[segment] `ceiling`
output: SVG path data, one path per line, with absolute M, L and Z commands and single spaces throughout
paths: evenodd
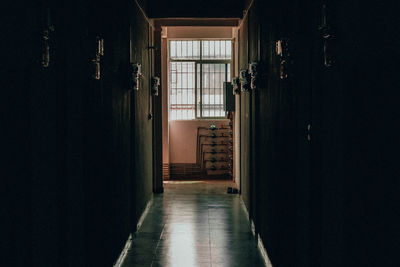
M 154 18 L 225 18 L 237 18 L 242 17 L 242 13 L 244 4 L 244 0 L 148 0 L 147 11 L 149 17 Z

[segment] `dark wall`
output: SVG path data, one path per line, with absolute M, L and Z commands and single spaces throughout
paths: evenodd
M 330 1 L 297 1 L 265 2 L 256 0 L 240 29 L 239 40 L 240 69 L 246 68 L 249 62 L 258 61 L 262 64 L 261 80 L 258 91 L 241 93 L 241 110 L 242 196 L 274 266 L 371 266 L 375 265 L 396 266 L 395 252 L 399 247 L 399 237 L 394 229 L 398 219 L 398 179 L 394 180 L 399 170 L 394 163 L 399 142 L 394 137 L 399 131 L 398 123 L 393 120 L 398 112 L 393 99 L 397 82 L 392 65 L 384 58 L 385 51 L 393 56 L 398 54 L 394 44 L 398 42 L 398 35 L 388 34 L 398 22 L 390 11 L 390 7 L 378 5 L 373 6 L 357 1 L 338 3 Z M 335 37 L 331 54 L 335 57 L 335 64 L 328 68 L 323 65 L 324 46 L 320 27 L 323 2 L 327 4 L 328 23 Z M 280 61 L 275 51 L 275 42 L 282 38 L 289 38 L 290 61 L 287 80 L 279 79 Z M 311 142 L 307 140 L 307 124 L 311 125 Z
M 148 48 L 153 45 L 153 29 L 149 26 L 137 7 L 133 6 L 130 19 L 132 41 L 131 62 L 142 64 L 142 71 L 143 75 L 140 82 L 140 90 L 134 92 L 134 101 L 132 104 L 134 115 L 135 132 L 133 136 L 135 145 L 134 147 L 135 157 L 134 173 L 137 178 L 135 181 L 135 201 L 137 204 L 136 216 L 135 220 L 138 220 L 151 196 L 153 183 L 153 135 L 152 120 L 149 119 L 149 114 L 153 114 L 152 99 L 150 92 L 150 78 L 154 73 L 153 61 L 154 55 L 154 51 Z
M 16 3 L 9 10 L 5 25 L 9 37 L 5 43 L 10 53 L 4 55 L 5 66 L 1 71 L 4 95 L 8 103 L 5 107 L 5 123 L 4 152 L 7 157 L 4 177 L 7 177 L 5 200 L 2 210 L 2 216 L 5 220 L 2 265 L 7 266 L 111 266 L 118 257 L 130 233 L 136 230 L 136 224 L 152 194 L 152 125 L 147 116 L 149 112 L 149 81 L 151 73 L 149 51 L 149 25 L 134 2 L 121 0 L 112 4 L 90 0 L 61 2 L 54 4 L 47 1 L 21 6 Z M 92 61 L 96 46 L 96 35 L 104 38 L 105 54 L 101 59 L 101 80 L 93 79 Z M 41 67 L 42 32 L 49 24 L 54 25 L 54 32 L 50 32 L 50 64 L 48 68 Z M 130 90 L 130 61 L 142 63 L 143 69 L 141 89 L 138 93 Z
M 298 143 L 305 143 L 306 140 L 297 140 L 298 133 L 297 122 L 304 110 L 296 110 L 297 106 L 296 99 L 299 89 L 294 86 L 293 81 L 280 81 L 278 59 L 275 55 L 275 42 L 281 36 L 280 32 L 284 26 L 279 21 L 284 11 L 284 5 L 280 6 L 268 5 L 269 9 L 261 10 L 263 4 L 256 1 L 253 5 L 239 30 L 240 68 L 247 69 L 249 63 L 257 61 L 261 63 L 263 69 L 260 73 L 262 80 L 257 91 L 241 92 L 241 143 L 242 197 L 249 211 L 250 216 L 262 238 L 273 264 L 277 266 L 298 266 L 299 262 L 295 257 L 297 236 L 296 232 L 297 210 L 300 206 L 296 195 L 303 186 L 297 186 L 297 163 Z M 277 20 L 275 25 L 266 23 L 267 18 L 272 21 Z M 307 156 L 306 150 L 302 156 Z

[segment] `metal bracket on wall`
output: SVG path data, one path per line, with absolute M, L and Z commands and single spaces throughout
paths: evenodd
M 96 58 L 92 59 L 93 67 L 94 75 L 93 73 L 93 78 L 97 80 L 99 80 L 101 76 L 101 72 L 100 67 L 101 56 L 104 56 L 104 39 L 98 36 L 96 38 L 96 50 L 95 57 Z
M 240 76 L 241 90 L 242 92 L 246 92 L 250 91 L 250 84 L 251 84 L 250 80 L 251 78 L 249 73 L 248 70 L 249 69 L 245 69 L 240 71 Z
M 49 67 L 50 63 L 50 43 L 49 45 L 50 37 L 50 32 L 53 32 L 55 28 L 54 27 L 53 25 L 49 25 L 43 32 L 42 39 L 42 52 L 41 63 L 44 68 L 45 68 Z
M 253 91 L 254 90 L 258 89 L 260 82 L 260 81 L 265 79 L 266 77 L 264 70 L 263 72 L 263 67 L 261 63 L 259 62 L 253 62 L 249 64 L 249 73 L 251 78 L 250 87 Z
M 49 32 L 48 30 L 44 30 L 43 32 L 42 41 L 42 60 L 41 62 L 43 67 L 46 68 L 49 66 L 50 60 L 50 55 L 49 38 Z
M 235 77 L 232 79 L 233 95 L 240 94 L 241 86 L 240 80 L 239 77 Z
M 157 96 L 158 96 L 159 93 L 160 79 L 159 77 L 152 77 L 151 80 L 151 91 L 152 95 Z
M 291 62 L 291 56 L 289 46 L 289 39 L 287 38 L 282 38 L 276 42 L 276 53 L 280 58 L 280 67 L 279 76 L 282 80 L 286 79 L 290 77 L 290 72 L 289 74 Z
M 334 65 L 335 61 L 334 52 L 333 53 L 334 48 L 334 44 L 335 36 L 331 27 L 328 20 L 329 20 L 328 12 L 326 4 L 323 4 L 322 7 L 321 21 L 322 20 L 320 27 L 319 25 L 319 29 L 321 33 L 323 41 L 323 51 L 324 55 L 323 56 L 324 66 L 326 67 L 330 67 Z
M 131 68 L 132 66 L 132 86 L 133 90 L 134 90 L 138 91 L 139 89 L 140 82 L 140 78 L 142 74 L 141 69 L 141 64 L 137 63 L 132 63 Z
M 46 68 L 49 67 L 50 63 L 50 33 L 55 31 L 55 28 L 51 20 L 51 12 L 49 8 L 46 11 L 46 20 L 44 29 L 42 33 L 42 37 L 41 40 L 42 44 L 41 47 L 42 51 L 41 56 L 41 63 L 42 67 Z

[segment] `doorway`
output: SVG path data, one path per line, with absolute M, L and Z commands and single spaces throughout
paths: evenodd
M 234 66 L 235 42 L 233 27 L 205 27 L 170 26 L 162 28 L 162 82 L 163 140 L 163 180 L 212 180 L 216 179 L 229 180 L 235 180 L 235 129 L 234 125 L 235 111 L 226 109 L 226 93 L 235 99 L 231 91 L 224 93 L 224 82 L 229 83 L 236 72 Z

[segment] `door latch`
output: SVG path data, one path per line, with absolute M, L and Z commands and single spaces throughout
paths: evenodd
M 151 82 L 151 89 L 152 95 L 157 96 L 158 96 L 159 93 L 160 79 L 159 77 L 152 77 Z
M 139 89 L 140 82 L 140 78 L 142 74 L 141 69 L 141 64 L 137 63 L 133 63 L 132 66 L 132 86 L 133 90 L 134 90 L 138 91 Z
M 96 39 L 96 49 L 95 58 L 93 59 L 92 60 L 94 72 L 93 77 L 94 79 L 99 80 L 101 76 L 101 72 L 100 67 L 101 56 L 104 56 L 104 39 L 97 36 Z

